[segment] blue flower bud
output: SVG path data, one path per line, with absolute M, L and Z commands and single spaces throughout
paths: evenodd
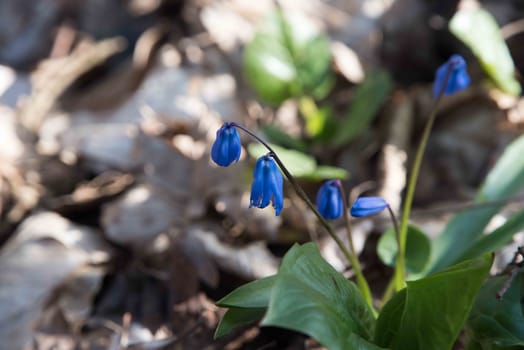
M 277 216 L 279 215 L 283 207 L 283 178 L 277 165 L 269 153 L 257 159 L 254 171 L 254 180 L 251 188 L 250 207 L 265 208 L 271 201 Z
M 441 91 L 445 95 L 451 95 L 470 86 L 470 78 L 467 72 L 467 66 L 463 57 L 457 54 L 450 56 L 447 62 L 442 65 L 437 69 L 433 89 L 433 94 L 436 99 Z M 446 85 L 444 88 L 445 80 L 449 73 L 449 77 Z
M 338 180 L 329 180 L 324 183 L 320 188 L 317 194 L 316 204 L 319 212 L 325 219 L 331 220 L 339 218 L 343 213 L 343 207 L 344 209 L 343 200 L 340 191 L 338 187 Z
M 350 212 L 352 216 L 357 217 L 364 217 L 372 215 L 380 212 L 386 208 L 388 204 L 383 198 L 379 197 L 359 197 L 355 202 L 351 208 Z
M 239 134 L 235 127 L 234 123 L 225 122 L 216 133 L 216 139 L 212 146 L 211 153 L 211 158 L 217 165 L 225 167 L 229 166 L 232 162 L 237 162 L 240 156 L 241 150 L 241 143 Z

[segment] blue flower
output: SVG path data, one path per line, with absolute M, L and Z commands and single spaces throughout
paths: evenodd
M 277 216 L 279 215 L 283 207 L 283 178 L 274 160 L 270 154 L 266 154 L 258 159 L 254 171 L 254 180 L 251 188 L 250 207 L 265 208 L 271 200 Z
M 214 162 L 220 166 L 227 167 L 232 163 L 238 161 L 241 151 L 241 143 L 239 134 L 235 127 L 234 123 L 225 122 L 216 133 L 216 139 L 212 146 L 211 153 L 211 157 Z
M 457 54 L 450 56 L 447 62 L 442 65 L 437 69 L 433 89 L 433 94 L 436 99 L 441 91 L 445 95 L 451 95 L 470 86 L 470 78 L 467 72 L 467 66 L 463 57 Z M 444 88 L 445 81 L 449 71 L 449 77 L 446 85 Z
M 355 202 L 351 208 L 351 215 L 355 217 L 364 217 L 372 215 L 380 212 L 386 208 L 388 204 L 383 198 L 379 197 L 359 197 Z
M 316 200 L 317 208 L 320 214 L 326 219 L 330 220 L 339 218 L 343 213 L 343 207 L 344 209 L 343 200 L 340 191 L 338 187 L 338 180 L 329 180 L 322 185 L 318 191 Z

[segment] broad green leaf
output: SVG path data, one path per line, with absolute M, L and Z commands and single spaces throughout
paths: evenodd
M 477 294 L 483 282 L 487 276 L 492 262 L 492 256 L 486 256 L 460 263 L 438 273 L 416 281 L 408 281 L 406 289 L 393 297 L 383 309 L 377 322 L 377 330 L 375 338 L 378 345 L 389 347 L 394 350 L 444 350 L 451 349 L 465 322 Z
M 508 276 L 498 276 L 491 279 L 484 284 L 477 297 L 466 325 L 466 329 L 469 341 L 478 344 L 480 349 L 486 350 L 491 349 L 495 346 L 505 347 L 512 346 L 524 346 L 524 318 L 521 301 L 522 297 L 521 292 L 521 286 L 523 279 L 520 273 L 514 280 L 502 299 L 498 300 L 495 295 L 500 291 L 507 280 Z
M 410 225 L 408 226 L 406 246 L 406 254 L 405 258 L 406 262 L 406 268 L 409 273 L 421 273 L 425 268 L 430 256 L 431 244 L 426 235 L 418 228 Z M 398 250 L 398 246 L 394 229 L 389 229 L 380 237 L 377 247 L 377 254 L 384 263 L 389 266 L 395 266 Z
M 476 208 L 455 215 L 450 221 L 441 235 L 433 242 L 431 259 L 428 270 L 429 273 L 440 270 L 460 260 L 465 252 L 469 250 L 483 233 L 485 227 L 491 219 L 504 205 L 500 204 Z M 509 145 L 488 175 L 476 198 L 476 203 L 480 204 L 490 201 L 502 200 L 514 194 L 524 187 L 524 135 L 518 138 Z
M 391 346 L 394 342 L 399 330 L 406 302 L 406 294 L 407 290 L 405 287 L 392 297 L 382 308 L 377 320 L 374 339 L 376 344 L 383 346 Z
M 316 159 L 304 153 L 298 151 L 287 149 L 272 144 L 270 145 L 292 175 L 296 177 L 302 177 L 314 172 L 317 167 Z M 264 146 L 258 143 L 254 144 L 249 144 L 247 150 L 252 157 L 256 159 L 268 152 Z
M 227 334 L 235 328 L 255 321 L 261 319 L 265 312 L 269 302 L 271 291 L 276 281 L 276 275 L 253 281 L 239 287 L 216 303 L 219 307 L 225 307 L 229 308 L 220 322 L 213 337 L 217 338 Z
M 363 339 L 355 333 L 351 333 L 347 342 L 347 347 L 344 349 L 359 350 L 386 350 L 386 349 L 378 346 L 370 342 Z
M 513 235 L 524 228 L 524 210 L 509 218 L 504 224 L 492 232 L 479 238 L 475 243 L 468 251 L 464 253 L 463 258 L 472 258 L 490 252 L 495 252 L 503 247 L 512 239 Z
M 335 135 L 333 137 L 332 144 L 339 146 L 348 143 L 358 136 L 366 129 L 367 129 L 377 115 L 384 101 L 389 94 L 392 88 L 392 79 L 386 71 L 372 71 L 367 73 L 366 77 L 362 84 L 357 87 L 355 94 L 352 100 L 351 105 L 342 122 L 337 127 Z
M 278 11 L 265 20 L 255 35 L 254 39 L 246 46 L 244 54 L 244 66 L 246 78 L 257 93 L 265 102 L 276 105 L 291 97 L 297 97 L 305 94 L 320 97 L 329 91 L 332 79 L 331 68 L 331 56 L 328 40 L 303 16 L 296 14 L 284 14 Z
M 501 34 L 497 23 L 492 15 L 484 9 L 479 7 L 474 9 L 461 9 L 454 15 L 449 24 L 450 31 L 466 44 L 472 51 L 479 60 L 483 68 L 498 87 L 505 92 L 514 95 L 519 95 L 521 90 L 519 83 L 515 78 L 515 69 L 512 57 Z
M 215 339 L 223 336 L 228 334 L 234 329 L 240 326 L 246 325 L 255 321 L 261 319 L 266 311 L 266 308 L 238 308 L 232 307 L 227 310 L 216 329 L 214 336 Z
M 276 281 L 277 276 L 273 275 L 257 280 L 253 281 L 241 286 L 223 298 L 216 302 L 216 305 L 223 307 L 250 308 L 264 308 L 268 306 L 271 291 Z
M 313 181 L 318 181 L 326 179 L 337 179 L 346 180 L 349 176 L 348 172 L 342 168 L 331 166 L 326 166 L 322 165 L 317 167 L 314 171 L 304 176 L 307 179 Z
M 312 157 L 304 153 L 294 150 L 288 149 L 272 144 L 270 145 L 285 165 L 291 174 L 296 177 L 305 178 L 314 180 L 333 179 L 346 179 L 348 176 L 347 170 L 341 168 L 324 166 L 318 166 L 316 160 Z M 249 154 L 254 158 L 257 158 L 267 153 L 269 151 L 262 145 L 257 143 L 255 144 L 249 144 L 247 149 Z
M 374 332 L 375 320 L 371 311 L 358 289 L 353 282 L 347 280 L 321 257 L 317 247 L 311 243 L 301 246 L 297 245 L 285 256 L 278 274 L 277 280 L 273 288 L 267 313 L 262 321 L 263 325 L 280 327 L 303 332 L 313 337 L 325 346 L 332 350 L 343 349 L 351 349 L 349 341 L 355 341 L 355 337 L 351 338 L 351 333 L 355 333 L 364 340 L 370 341 Z

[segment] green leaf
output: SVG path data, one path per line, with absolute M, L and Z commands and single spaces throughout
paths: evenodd
M 378 345 L 389 347 L 394 350 L 444 350 L 451 349 L 469 313 L 476 296 L 484 280 L 488 274 L 492 261 L 492 256 L 486 256 L 457 264 L 441 272 L 416 281 L 409 281 L 404 292 L 400 292 L 390 300 L 383 309 L 378 318 L 375 339 Z
M 286 99 L 307 94 L 320 98 L 328 92 L 332 81 L 330 48 L 327 38 L 316 30 L 309 20 L 299 14 L 284 14 L 279 10 L 265 20 L 255 35 L 253 40 L 247 45 L 244 54 L 244 66 L 246 78 L 257 93 L 265 102 L 275 105 L 282 103 Z
M 490 252 L 495 252 L 503 247 L 512 239 L 513 235 L 524 228 L 524 210 L 523 210 L 509 218 L 504 224 L 489 234 L 483 236 L 475 242 L 475 243 L 468 251 L 464 253 L 463 257 L 467 259 L 481 255 Z
M 522 310 L 521 297 L 521 285 L 523 281 L 522 274 L 516 276 L 510 287 L 506 292 L 501 300 L 496 299 L 496 295 L 501 289 L 509 276 L 498 276 L 491 279 L 484 284 L 476 299 L 466 326 L 469 341 L 480 345 L 479 349 L 492 349 L 493 345 L 506 347 L 519 345 L 524 347 L 524 316 Z
M 345 179 L 349 176 L 345 169 L 335 167 L 319 166 L 314 158 L 304 153 L 295 150 L 287 149 L 273 144 L 269 144 L 285 165 L 291 174 L 296 177 L 305 178 L 316 180 L 329 179 Z M 249 154 L 256 159 L 268 152 L 264 146 L 258 143 L 253 144 L 249 144 L 247 149 Z
M 409 274 L 422 272 L 425 268 L 430 256 L 431 245 L 430 241 L 424 233 L 419 228 L 409 225 L 407 233 L 406 250 L 406 254 L 405 258 L 406 262 L 406 268 Z M 398 246 L 394 229 L 389 229 L 380 237 L 377 247 L 377 254 L 384 263 L 389 266 L 395 266 L 397 253 L 398 253 Z
M 276 275 L 253 281 L 238 288 L 217 302 L 216 305 L 223 307 L 228 307 L 229 309 L 221 320 L 215 332 L 214 338 L 217 338 L 226 335 L 235 328 L 255 321 L 262 318 L 269 303 L 271 291 L 276 281 Z
M 353 282 L 347 280 L 321 257 L 317 247 L 312 242 L 301 246 L 295 245 L 284 258 L 275 284 L 273 288 L 267 313 L 262 321 L 263 325 L 280 327 L 294 330 L 305 333 L 313 337 L 325 346 L 332 350 L 343 349 L 351 349 L 350 341 L 354 342 L 359 338 L 351 337 L 351 333 L 355 333 L 364 340 L 370 341 L 374 331 L 375 321 L 373 314 L 358 289 Z
M 483 68 L 498 87 L 505 92 L 516 96 L 520 94 L 521 88 L 518 82 L 514 77 L 515 71 L 514 63 L 498 26 L 494 18 L 489 12 L 484 9 L 479 7 L 474 9 L 462 9 L 456 12 L 449 24 L 450 31 L 467 45 L 479 60 Z
M 278 276 L 274 275 L 253 281 L 241 286 L 223 298 L 216 302 L 216 305 L 223 307 L 250 308 L 264 308 L 268 306 L 271 291 L 276 281 L 277 277 Z
M 389 346 L 394 343 L 396 337 L 399 331 L 404 310 L 405 310 L 407 288 L 404 288 L 394 295 L 382 308 L 377 320 L 374 339 L 376 344 L 384 346 Z
M 332 144 L 339 146 L 350 142 L 367 129 L 377 115 L 384 101 L 389 94 L 392 88 L 392 79 L 386 71 L 377 70 L 368 72 L 364 81 L 357 88 L 350 107 L 343 120 L 337 128 L 337 132 L 333 137 Z
M 465 252 L 469 250 L 483 233 L 485 227 L 491 219 L 504 205 L 500 204 L 481 207 L 463 212 L 456 215 L 450 220 L 442 234 L 434 242 L 428 272 L 435 272 L 460 260 Z M 480 204 L 490 201 L 503 200 L 517 192 L 524 187 L 524 143 L 524 135 L 518 138 L 509 145 L 488 175 L 476 198 L 476 203 Z
M 318 181 L 328 179 L 337 179 L 346 180 L 349 176 L 347 170 L 338 167 L 321 165 L 316 167 L 314 171 L 304 176 L 303 177 L 309 180 L 314 181 Z
M 262 133 L 265 135 L 270 143 L 277 144 L 283 147 L 288 148 L 294 149 L 302 152 L 307 151 L 308 145 L 304 141 L 299 138 L 294 137 L 288 134 L 282 130 L 278 127 L 273 125 L 268 125 L 261 128 Z
M 214 336 L 215 339 L 226 335 L 236 328 L 256 321 L 262 318 L 265 312 L 266 312 L 266 308 L 238 308 L 232 307 L 227 310 L 216 329 Z
M 313 99 L 309 97 L 302 97 L 299 102 L 299 108 L 302 115 L 304 117 L 306 130 L 309 135 L 315 138 L 319 137 L 324 131 L 326 126 L 330 111 L 329 108 L 318 108 Z
M 298 177 L 305 176 L 315 171 L 317 164 L 314 158 L 304 153 L 294 150 L 286 149 L 276 145 L 271 144 L 271 146 L 275 152 L 286 166 L 286 167 L 293 176 Z M 268 152 L 264 146 L 258 143 L 249 144 L 247 149 L 249 154 L 254 158 L 257 159 Z
M 347 342 L 347 347 L 344 349 L 359 350 L 386 350 L 386 349 L 378 346 L 370 342 L 363 339 L 355 333 L 351 333 Z

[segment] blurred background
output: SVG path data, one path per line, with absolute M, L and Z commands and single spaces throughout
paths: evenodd
M 465 56 L 473 84 L 466 91 L 444 99 L 429 143 L 416 194 L 413 221 L 432 237 L 439 233 L 451 213 L 468 206 L 483 178 L 509 142 L 524 131 L 524 106 L 520 86 L 524 64 L 524 1 L 391 0 L 215 0 L 0 0 L 0 349 L 320 349 L 302 334 L 251 325 L 217 341 L 212 337 L 223 311 L 213 303 L 245 282 L 276 273 L 280 259 L 294 242 L 317 241 L 325 258 L 340 271 L 346 271 L 343 258 L 290 187 L 285 185 L 285 208 L 278 218 L 272 208 L 249 210 L 249 193 L 254 159 L 264 151 L 246 137 L 240 162 L 224 169 L 210 163 L 209 152 L 217 130 L 224 121 L 233 121 L 248 127 L 273 144 L 313 199 L 323 179 L 342 178 L 353 199 L 361 193 L 382 195 L 398 213 L 411 157 L 433 101 L 431 86 L 436 68 L 456 52 Z M 354 222 L 354 237 L 374 293 L 380 295 L 392 271 L 377 258 L 376 244 L 389 222 L 380 216 Z M 498 269 L 509 261 L 522 236 L 517 234 L 513 245 L 500 255 Z M 511 212 L 523 206 L 516 203 L 506 209 Z M 504 222 L 504 213 L 494 221 Z

